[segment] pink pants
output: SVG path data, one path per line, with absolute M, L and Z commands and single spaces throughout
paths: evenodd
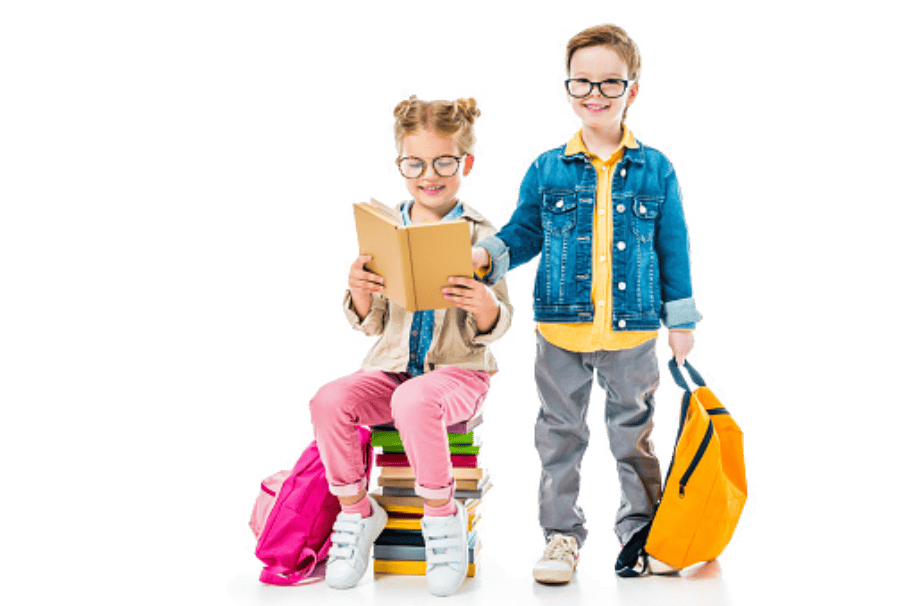
M 406 373 L 391 373 L 363 370 L 329 383 L 322 387 L 310 402 L 312 422 L 331 492 L 339 496 L 352 496 L 369 487 L 357 433 L 357 425 L 371 426 L 394 421 L 416 478 L 415 492 L 425 498 L 437 499 L 450 498 L 456 488 L 452 477 L 446 426 L 470 418 L 479 410 L 489 388 L 489 373 L 450 367 L 443 367 L 410 379 Z

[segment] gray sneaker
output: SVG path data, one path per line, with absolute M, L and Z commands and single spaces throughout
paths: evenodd
M 579 548 L 575 537 L 558 534 L 554 534 L 545 547 L 543 556 L 538 560 L 533 569 L 533 576 L 536 581 L 542 583 L 566 583 L 571 580 L 579 557 Z

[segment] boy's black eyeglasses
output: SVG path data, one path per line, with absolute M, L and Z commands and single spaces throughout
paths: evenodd
M 406 179 L 414 179 L 422 177 L 425 173 L 428 165 L 427 161 L 417 157 L 401 157 L 397 159 L 397 164 L 400 172 Z M 440 177 L 450 177 L 456 174 L 459 169 L 462 156 L 458 157 L 447 155 L 442 155 L 431 160 L 434 172 Z
M 633 80 L 611 79 L 595 82 L 580 78 L 582 79 L 569 79 L 565 81 L 565 86 L 569 95 L 576 98 L 581 98 L 589 96 L 593 92 L 593 88 L 597 87 L 602 95 L 607 98 L 618 98 L 622 96 L 627 89 L 628 85 Z

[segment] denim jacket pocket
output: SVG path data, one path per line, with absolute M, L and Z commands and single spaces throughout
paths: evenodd
M 542 223 L 544 234 L 542 253 L 546 263 L 540 263 L 536 283 L 535 293 L 536 298 L 552 302 L 564 302 L 570 300 L 573 283 L 570 278 L 575 263 L 574 232 L 578 222 L 577 212 L 578 198 L 576 192 L 567 190 L 549 190 L 542 193 Z
M 545 232 L 553 234 L 561 234 L 571 230 L 577 223 L 577 194 L 572 191 L 559 191 L 543 192 L 542 209 L 542 222 Z
M 664 201 L 664 196 L 635 196 L 633 204 L 633 220 L 631 226 L 633 232 L 636 236 L 638 241 L 642 243 L 650 242 L 654 239 L 656 221 L 659 215 L 661 207 Z

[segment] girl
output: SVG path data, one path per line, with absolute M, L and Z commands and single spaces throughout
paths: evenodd
M 489 378 L 498 368 L 486 345 L 502 336 L 510 325 L 512 310 L 503 281 L 491 288 L 473 279 L 453 277 L 443 293 L 456 307 L 411 313 L 382 296 L 382 277 L 363 269 L 370 258 L 362 255 L 351 266 L 344 310 L 352 326 L 368 335 L 380 335 L 358 372 L 323 386 L 310 403 L 313 426 L 332 494 L 337 495 L 343 508 L 336 521 L 325 580 L 334 588 L 352 588 L 366 572 L 371 546 L 387 522 L 387 514 L 366 492 L 365 462 L 361 458 L 356 426 L 395 422 L 416 477 L 415 491 L 425 499 L 422 529 L 426 546 L 426 580 L 433 595 L 449 595 L 459 588 L 466 576 L 468 553 L 465 510 L 454 498 L 446 425 L 471 418 L 479 409 L 489 387 Z M 398 104 L 394 111 L 398 166 L 412 199 L 397 206 L 405 224 L 463 218 L 470 224 L 472 243 L 496 232 L 493 225 L 456 197 L 462 180 L 473 169 L 474 121 L 480 114 L 473 99 L 425 102 L 413 97 Z

